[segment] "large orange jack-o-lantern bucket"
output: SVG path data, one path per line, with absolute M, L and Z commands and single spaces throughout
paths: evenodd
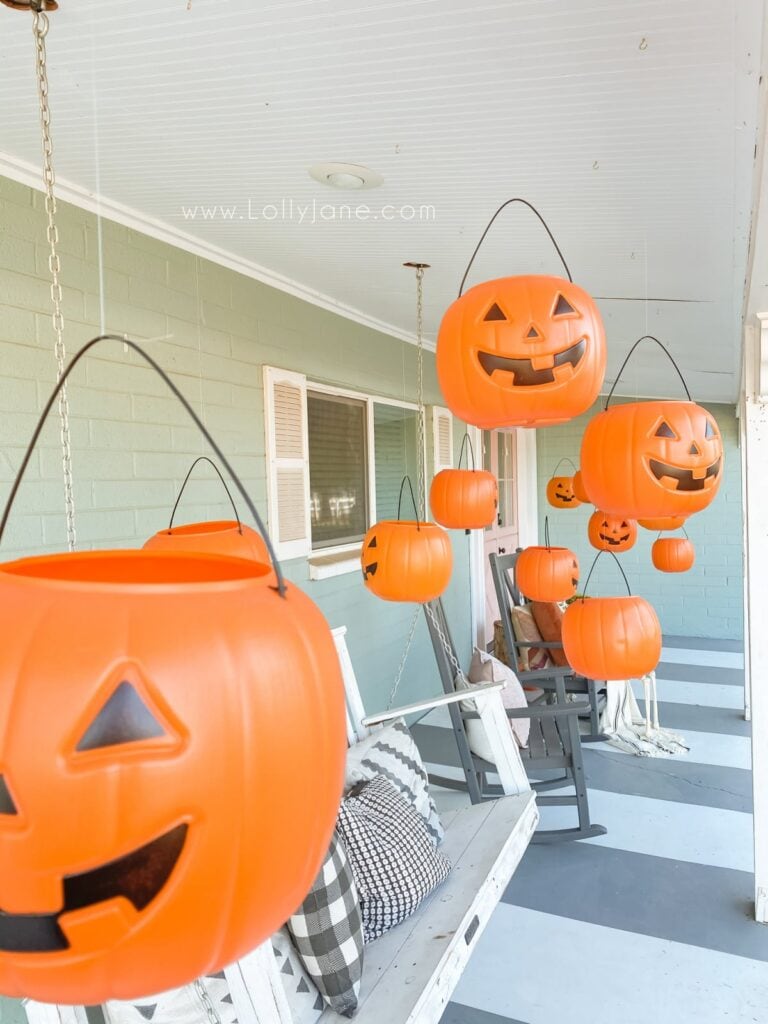
M 182 484 L 171 514 L 168 527 L 156 533 L 144 543 L 144 548 L 152 550 L 183 551 L 228 555 L 268 563 L 270 559 L 266 544 L 259 533 L 241 522 L 234 500 L 219 469 L 208 456 L 199 456 L 192 464 Z M 174 526 L 174 518 L 185 489 L 194 469 L 201 462 L 208 462 L 218 475 L 231 504 L 235 518 L 231 520 L 214 520 Z
M 438 334 L 436 356 L 438 379 L 447 405 L 457 417 L 484 429 L 506 426 L 536 427 L 565 422 L 589 409 L 603 384 L 606 358 L 605 334 L 599 311 L 591 296 L 571 280 L 567 266 L 568 279 L 543 275 L 505 277 L 476 285 L 462 295 L 464 283 L 477 251 L 478 245 L 463 278 L 458 297 L 445 312 Z M 551 233 L 538 212 L 527 201 L 514 199 L 503 204 L 491 220 L 479 244 L 501 210 L 513 202 L 524 202 L 540 219 L 553 240 Z
M 28 558 L 0 566 L 0 993 L 53 1003 L 90 1004 L 135 997 L 177 986 L 222 968 L 264 941 L 294 910 L 308 890 L 327 851 L 341 795 L 346 744 L 344 687 L 331 632 L 317 606 L 294 585 L 286 585 L 279 565 L 215 555 L 140 550 L 83 552 Z M 44 419 L 75 364 L 102 337 L 86 345 L 70 363 L 45 410 L 25 456 L 0 523 L 0 538 Z M 204 432 L 260 526 L 257 510 L 208 432 Z M 158 365 L 133 342 L 109 335 L 138 353 L 162 375 Z M 187 402 L 168 381 L 198 426 L 205 430 Z
M 597 507 L 607 512 L 626 515 L 636 519 L 649 520 L 661 517 L 686 517 L 707 507 L 716 495 L 723 475 L 723 445 L 719 429 L 712 415 L 691 400 L 686 386 L 687 401 L 660 401 L 632 402 L 608 408 L 609 396 L 604 410 L 589 421 L 582 439 L 581 468 L 585 487 Z M 624 365 L 640 342 L 642 337 L 632 348 Z

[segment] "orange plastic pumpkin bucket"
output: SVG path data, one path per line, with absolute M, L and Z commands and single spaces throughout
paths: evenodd
M 260 534 L 241 522 L 233 497 L 217 465 L 208 456 L 199 456 L 192 464 L 182 484 L 171 514 L 167 529 L 159 531 L 145 542 L 144 548 L 153 550 L 186 551 L 227 555 L 269 563 L 270 559 L 266 544 Z M 174 519 L 183 494 L 194 470 L 202 462 L 208 462 L 217 474 L 231 504 L 234 516 L 234 520 L 215 520 L 174 526 Z
M 307 893 L 326 854 L 341 795 L 346 747 L 344 687 L 333 638 L 320 610 L 298 587 L 286 584 L 279 565 L 221 555 L 128 549 L 49 555 L 0 564 L 0 973 L 0 992 L 50 1003 L 91 1004 L 165 990 L 221 969 L 257 946 L 285 921 Z M 132 341 L 108 335 L 84 345 L 67 367 L 40 417 L 0 520 L 0 538 L 48 412 L 75 365 L 92 346 L 108 338 L 137 352 L 167 381 L 230 474 L 259 526 L 264 528 L 253 502 L 191 407 L 153 359 Z

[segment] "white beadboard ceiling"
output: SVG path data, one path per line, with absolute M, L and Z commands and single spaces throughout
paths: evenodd
M 443 310 L 455 296 L 464 266 L 490 214 L 507 196 L 520 195 L 538 205 L 558 239 L 577 281 L 599 298 L 608 332 L 610 380 L 632 340 L 649 330 L 670 345 L 700 400 L 734 400 L 740 353 L 740 322 L 749 229 L 764 0 L 271 0 L 61 0 L 48 37 L 56 159 L 59 177 L 168 226 L 401 333 L 414 330 L 414 286 L 403 260 L 428 261 L 425 314 L 428 333 L 434 337 Z M 0 7 L 0 149 L 6 170 L 40 161 L 29 16 Z M 519 206 L 501 215 L 476 263 L 471 281 L 518 272 L 558 272 L 558 261 L 541 227 Z M 361 163 L 383 174 L 385 186 L 364 193 L 331 191 L 310 179 L 306 168 L 322 159 Z M 249 220 L 266 204 L 366 203 L 372 211 L 368 221 Z M 623 393 L 676 394 L 675 376 L 649 347 L 626 376 Z M 383 220 L 383 205 L 434 206 L 434 221 Z M 234 219 L 184 220 L 182 206 L 237 207 Z

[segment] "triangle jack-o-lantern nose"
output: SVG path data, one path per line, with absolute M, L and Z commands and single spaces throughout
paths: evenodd
M 531 324 L 528 329 L 525 335 L 525 339 L 533 341 L 541 339 L 541 334 L 533 324 Z
M 17 815 L 18 811 L 15 803 L 9 789 L 4 776 L 0 774 L 0 815 Z

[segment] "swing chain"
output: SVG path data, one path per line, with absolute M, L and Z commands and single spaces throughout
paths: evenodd
M 196 979 L 193 984 L 195 990 L 202 1004 L 206 1014 L 208 1024 L 222 1024 L 207 990 L 201 979 Z
M 426 508 L 425 504 L 426 496 L 425 461 L 426 456 L 425 439 L 423 377 L 423 283 L 425 266 L 420 265 L 416 267 L 417 300 L 416 305 L 417 359 L 418 442 L 418 509 L 419 517 L 424 521 L 426 517 Z
M 63 293 L 60 281 L 61 264 L 57 248 L 59 239 L 56 221 L 57 206 L 54 192 L 55 176 L 53 161 L 53 148 L 50 130 L 49 88 L 47 66 L 46 38 L 50 23 L 41 3 L 33 7 L 33 30 L 43 158 L 43 181 L 45 192 L 45 208 L 47 219 L 47 239 L 49 246 L 48 264 L 51 278 L 52 324 L 55 335 L 55 353 L 57 368 L 57 382 L 61 379 L 66 363 L 66 350 L 63 337 L 64 321 L 62 309 Z M 76 543 L 75 514 L 68 397 L 66 386 L 60 392 L 58 403 L 62 457 L 68 550 L 73 551 Z
M 457 659 L 445 631 L 443 630 L 431 606 L 428 602 L 425 607 L 428 616 L 437 633 L 445 653 L 449 660 L 454 671 L 454 679 L 458 678 L 464 683 L 469 684 L 467 677 Z
M 406 643 L 389 697 L 386 708 L 387 712 L 391 709 L 400 684 L 413 641 L 420 611 L 420 606 L 417 605 L 412 619 Z
M 426 460 L 424 410 L 423 367 L 423 287 L 424 271 L 428 268 L 427 264 L 408 262 L 403 265 L 415 269 L 416 281 L 416 324 L 417 346 L 417 465 L 418 463 L 416 514 L 417 521 L 426 521 Z M 387 711 L 391 708 L 399 688 L 409 654 L 412 646 L 419 615 L 420 607 L 416 606 L 405 646 L 387 704 Z

